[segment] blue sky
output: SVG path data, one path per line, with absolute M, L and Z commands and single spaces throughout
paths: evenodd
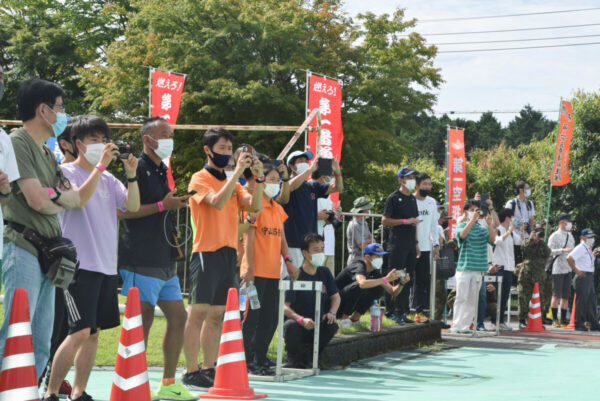
M 539 110 L 558 110 L 559 98 L 569 98 L 577 88 L 591 91 L 600 89 L 600 45 L 491 52 L 437 54 L 435 65 L 440 68 L 445 82 L 437 92 L 438 98 L 434 111 L 520 110 L 527 102 Z M 591 11 L 505 18 L 442 22 L 419 22 L 414 30 L 424 35 L 429 43 L 481 41 L 587 35 L 600 34 L 600 25 L 596 26 L 560 29 L 482 34 L 430 36 L 424 34 L 558 26 L 600 23 L 600 9 Z M 397 7 L 404 8 L 407 18 L 430 19 L 498 15 L 600 7 L 600 1 L 534 1 L 512 0 L 497 1 L 479 0 L 401 0 L 346 0 L 344 9 L 351 15 L 369 11 L 377 14 L 392 13 Z M 439 46 L 438 50 L 453 50 L 531 46 L 578 43 L 600 42 L 600 36 L 594 37 L 527 42 Z M 514 118 L 514 114 L 495 114 L 504 125 Z M 477 114 L 456 114 L 462 118 L 479 119 Z M 557 119 L 557 111 L 546 113 L 549 118 Z

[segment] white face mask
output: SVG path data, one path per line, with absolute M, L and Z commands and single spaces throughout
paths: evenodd
M 323 253 L 319 253 L 315 254 L 312 254 L 310 263 L 315 267 L 323 266 L 325 259 L 325 254 Z
M 86 151 L 84 154 L 85 159 L 92 165 L 96 166 L 95 165 L 99 163 L 104 149 L 106 145 L 102 143 L 95 144 L 89 144 L 85 145 L 86 147 Z
M 405 186 L 408 190 L 413 191 L 415 189 L 416 185 L 416 181 L 413 179 L 409 179 L 411 180 L 406 180 L 405 185 Z
M 590 248 L 593 247 L 593 246 L 595 242 L 595 238 L 587 238 L 585 241 L 586 243 Z
M 478 219 L 478 224 L 486 228 L 487 228 L 487 223 L 485 219 L 480 219 L 482 218 Z
M 530 197 L 531 195 L 531 189 L 526 189 L 524 193 L 525 197 Z
M 268 183 L 265 185 L 264 192 L 269 198 L 273 198 L 275 196 L 279 193 L 279 184 L 269 183 Z
M 303 173 L 309 168 L 309 164 L 305 162 L 301 162 L 301 163 L 296 164 L 296 173 L 299 175 Z
M 227 177 L 227 178 L 231 178 L 233 176 L 234 172 L 235 171 L 225 171 L 225 173 Z
M 163 159 L 167 158 L 172 155 L 173 150 L 174 146 L 174 140 L 170 138 L 168 139 L 163 139 L 157 140 L 158 146 L 154 151 L 154 152 L 159 158 Z
M 467 214 L 467 222 L 471 220 L 474 217 L 472 216 L 476 213 L 473 211 L 468 211 Z
M 379 270 L 382 268 L 383 262 L 383 258 L 376 258 L 371 260 L 371 264 L 374 270 Z
M 567 222 L 565 226 L 565 230 L 567 231 L 571 231 L 572 227 L 572 223 L 571 222 Z

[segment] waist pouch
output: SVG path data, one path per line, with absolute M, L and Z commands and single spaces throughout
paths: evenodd
M 48 238 L 35 231 L 16 223 L 8 222 L 6 224 L 23 235 L 24 239 L 31 243 L 35 247 L 38 252 L 38 259 L 42 273 L 47 276 L 53 285 L 66 290 L 72 282 L 79 267 L 79 263 L 75 246 L 70 239 L 63 237 L 58 237 Z

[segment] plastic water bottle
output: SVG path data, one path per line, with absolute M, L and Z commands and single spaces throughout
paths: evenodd
M 377 300 L 373 300 L 375 301 L 370 309 L 371 320 L 370 327 L 370 331 L 373 332 L 377 332 L 381 331 L 381 309 L 379 305 Z
M 257 290 L 252 281 L 250 281 L 248 287 L 248 296 L 250 301 L 250 305 L 251 309 L 255 310 L 260 309 L 260 302 L 258 296 Z
M 239 294 L 239 309 L 244 312 L 246 310 L 248 294 L 247 296 L 248 289 L 247 291 L 246 285 L 242 287 L 240 287 Z

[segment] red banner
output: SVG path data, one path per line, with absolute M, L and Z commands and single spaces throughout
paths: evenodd
M 161 71 L 153 70 L 152 75 L 152 88 L 151 92 L 152 104 L 152 116 L 160 116 L 166 119 L 170 125 L 175 125 L 178 116 L 185 79 L 185 76 Z M 167 175 L 169 186 L 173 191 L 175 185 L 171 168 L 170 157 L 162 161 L 168 166 L 168 171 Z
M 308 88 L 308 113 L 317 108 L 320 109 L 321 119 L 320 156 L 324 158 L 334 158 L 339 162 L 341 159 L 341 154 L 343 139 L 343 131 L 341 114 L 342 96 L 340 83 L 336 80 L 310 74 Z M 317 133 L 313 131 L 309 131 L 307 149 L 316 154 L 317 148 Z M 338 203 L 339 199 L 339 193 L 331 194 L 331 199 L 334 203 Z M 316 118 L 309 125 L 315 127 L 317 123 Z
M 569 168 L 569 154 L 573 125 L 573 119 L 572 104 L 567 101 L 562 101 L 561 104 L 560 117 L 554 167 L 551 174 L 552 186 L 560 186 L 568 184 L 570 181 Z
M 448 180 L 447 191 L 448 213 L 451 218 L 449 221 L 449 238 L 455 238 L 455 229 L 458 219 L 462 213 L 463 207 L 466 197 L 466 166 L 464 142 L 464 130 L 449 128 L 448 133 L 447 147 L 448 151 L 447 153 L 448 159 L 447 174 Z

